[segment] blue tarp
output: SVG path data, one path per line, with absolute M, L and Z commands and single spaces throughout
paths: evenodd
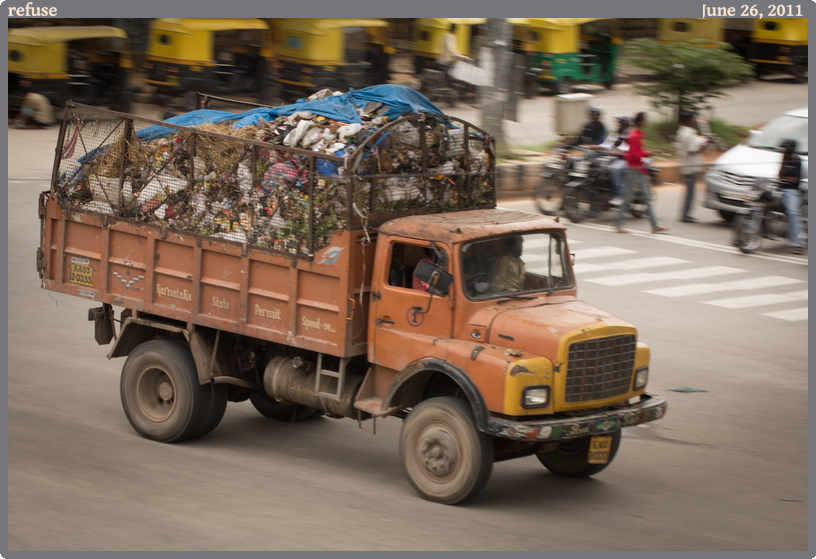
M 410 88 L 398 85 L 378 85 L 309 102 L 302 100 L 294 104 L 277 107 L 261 107 L 237 114 L 205 109 L 194 111 L 168 119 L 165 122 L 182 126 L 194 126 L 206 123 L 215 123 L 235 121 L 234 127 L 239 128 L 257 123 L 261 117 L 268 121 L 272 121 L 281 116 L 286 116 L 301 111 L 307 111 L 319 116 L 345 123 L 363 123 L 356 109 L 363 108 L 370 102 L 381 102 L 390 109 L 384 113 L 390 121 L 410 113 L 443 114 L 442 111 L 421 94 Z M 157 125 L 138 131 L 137 136 L 142 140 L 148 141 L 174 133 L 173 129 Z

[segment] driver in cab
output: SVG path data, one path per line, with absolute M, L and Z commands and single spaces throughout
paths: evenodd
M 504 239 L 504 249 L 506 252 L 495 261 L 492 267 L 491 273 L 490 288 L 493 293 L 509 292 L 517 292 L 523 290 L 526 269 L 525 264 L 521 258 L 523 244 L 523 240 L 521 236 L 508 237 Z

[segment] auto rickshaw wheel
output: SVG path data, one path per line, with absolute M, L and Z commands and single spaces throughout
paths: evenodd
M 794 78 L 794 83 L 803 83 L 806 78 L 805 74 L 808 68 L 801 63 L 798 63 L 793 66 L 792 70 L 792 74 Z

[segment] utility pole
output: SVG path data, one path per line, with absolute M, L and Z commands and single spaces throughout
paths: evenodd
M 480 94 L 482 106 L 482 126 L 486 132 L 495 138 L 497 153 L 503 153 L 506 149 L 502 126 L 508 92 L 510 87 L 511 56 L 510 58 L 511 28 L 510 24 L 503 19 L 497 18 L 489 18 L 487 22 L 487 46 L 490 50 L 491 55 L 487 67 L 487 85 L 481 87 Z

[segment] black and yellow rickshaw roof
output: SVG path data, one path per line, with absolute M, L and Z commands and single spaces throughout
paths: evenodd
M 287 18 L 278 24 L 277 28 L 282 31 L 295 31 L 304 33 L 320 35 L 328 31 L 339 29 L 357 27 L 388 27 L 389 23 L 381 19 L 317 18 Z
M 206 18 L 166 18 L 154 20 L 150 26 L 154 30 L 186 34 L 234 30 L 258 29 L 263 30 L 269 30 L 268 24 L 261 19 L 247 18 L 228 18 L 224 19 Z
M 33 27 L 9 29 L 8 38 L 9 43 L 37 46 L 42 46 L 85 39 L 108 38 L 118 38 L 127 39 L 127 35 L 124 30 L 108 26 L 59 26 L 55 27 Z

